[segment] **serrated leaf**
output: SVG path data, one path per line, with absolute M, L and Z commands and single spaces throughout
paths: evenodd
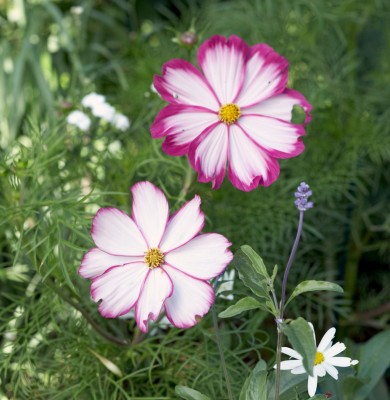
M 175 388 L 175 393 L 183 399 L 188 400 L 211 400 L 209 397 L 204 395 L 198 391 L 185 386 L 177 385 Z
M 242 389 L 239 400 L 267 400 L 267 364 L 261 359 L 257 364 L 254 369 L 246 380 Z
M 282 331 L 288 338 L 293 347 L 303 358 L 302 362 L 305 369 L 309 374 L 309 375 L 313 375 L 313 370 L 316 351 L 316 345 L 314 337 L 313 331 L 308 322 L 300 317 L 288 324 L 282 324 Z
M 343 293 L 343 288 L 335 283 L 324 281 L 310 280 L 306 280 L 308 281 L 304 281 L 297 285 L 287 302 L 285 306 L 287 306 L 292 299 L 301 294 L 306 292 L 317 291 L 332 291 L 340 293 Z
M 238 250 L 234 256 L 233 263 L 239 274 L 240 279 L 243 281 L 244 285 L 248 287 L 256 296 L 267 299 L 269 298 L 268 287 L 264 279 L 268 279 L 264 275 L 263 268 L 258 265 L 256 257 L 252 253 L 257 254 L 248 246 L 242 246 L 241 250 Z M 251 257 L 247 255 L 250 253 Z M 258 256 L 257 256 L 260 260 L 262 259 Z
M 251 297 L 246 297 L 242 299 L 241 299 L 235 304 L 229 307 L 218 315 L 221 318 L 228 318 L 239 314 L 245 311 L 246 311 L 259 308 L 268 311 L 266 307 L 261 303 L 257 300 Z

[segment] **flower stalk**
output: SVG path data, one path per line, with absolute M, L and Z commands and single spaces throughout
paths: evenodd
M 283 322 L 284 314 L 284 310 L 286 299 L 286 293 L 287 281 L 301 236 L 303 225 L 304 212 L 313 207 L 313 202 L 308 201 L 308 200 L 312 193 L 309 186 L 303 182 L 298 187 L 294 197 L 296 197 L 295 204 L 299 212 L 299 220 L 296 237 L 287 263 L 284 274 L 282 285 L 282 290 L 279 311 L 279 315 L 276 320 L 277 328 L 277 338 L 276 361 L 275 397 L 275 400 L 279 400 L 281 370 L 281 356 L 282 340 L 281 323 Z

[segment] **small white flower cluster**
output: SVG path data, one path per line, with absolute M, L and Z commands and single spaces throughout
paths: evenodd
M 106 102 L 105 96 L 93 92 L 83 97 L 81 102 L 82 106 L 90 109 L 92 114 L 96 117 L 102 119 L 111 124 L 121 131 L 127 130 L 130 126 L 130 121 L 126 116 L 120 113 L 116 112 L 115 108 Z M 70 113 L 67 118 L 68 123 L 77 127 L 83 131 L 89 130 L 91 124 L 91 120 L 87 114 L 79 110 L 75 110 Z

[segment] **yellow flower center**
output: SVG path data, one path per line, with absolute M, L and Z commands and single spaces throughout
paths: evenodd
M 316 352 L 314 364 L 315 366 L 321 364 L 324 360 L 325 362 L 325 357 L 324 357 L 323 353 L 319 352 Z
M 164 261 L 164 256 L 162 252 L 157 248 L 152 248 L 145 252 L 144 261 L 148 266 L 151 270 L 162 265 Z
M 239 118 L 241 114 L 240 107 L 235 104 L 229 103 L 230 104 L 223 105 L 220 109 L 218 115 L 219 119 L 223 122 L 228 125 L 230 125 L 236 122 Z

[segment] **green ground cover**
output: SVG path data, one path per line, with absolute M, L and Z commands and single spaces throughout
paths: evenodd
M 228 398 L 211 313 L 192 329 L 156 329 L 154 335 L 144 336 L 137 331 L 134 320 L 103 320 L 89 296 L 89 283 L 76 273 L 83 255 L 93 244 L 89 233 L 92 217 L 100 206 L 114 206 L 130 212 L 131 198 L 128 190 L 135 182 L 146 179 L 161 187 L 175 210 L 196 193 L 201 195 L 207 220 L 204 231 L 224 234 L 233 244 L 233 253 L 246 243 L 255 249 L 269 267 L 277 264 L 284 269 L 297 227 L 297 212 L 293 204 L 293 191 L 302 180 L 310 183 L 316 208 L 307 213 L 301 242 L 287 289 L 291 290 L 303 279 L 331 280 L 344 286 L 345 294 L 312 293 L 294 303 L 289 310 L 289 318 L 304 317 L 322 331 L 331 326 L 338 326 L 338 339 L 346 342 L 352 355 L 379 334 L 388 331 L 390 239 L 390 54 L 390 8 L 387 1 L 256 0 L 240 1 L 81 1 L 0 1 L 0 278 L 0 395 L 6 399 L 175 399 L 175 385 L 189 386 L 216 400 Z M 189 58 L 195 63 L 195 54 L 171 40 L 192 26 L 201 41 L 214 34 L 236 34 L 252 45 L 264 41 L 289 60 L 289 86 L 303 93 L 313 106 L 313 119 L 307 129 L 305 153 L 296 158 L 281 161 L 281 176 L 272 186 L 247 193 L 237 190 L 226 180 L 219 191 L 211 190 L 210 184 L 197 183 L 185 157 L 170 157 L 161 151 L 161 142 L 151 139 L 149 128 L 164 103 L 151 89 L 153 75 L 161 73 L 162 64 L 172 58 Z M 227 319 L 218 319 L 220 334 L 235 400 L 258 359 L 264 359 L 272 369 L 276 339 L 274 319 L 252 311 Z M 83 132 L 65 122 L 70 111 L 80 109 L 81 98 L 92 91 L 105 95 L 110 104 L 131 120 L 130 128 L 122 131 L 95 119 L 89 132 Z M 360 398 L 383 399 L 387 396 L 383 367 L 390 357 L 373 346 L 365 347 L 358 373 L 372 385 Z M 237 278 L 234 289 L 235 301 L 248 295 L 247 289 Z M 346 393 L 336 386 L 331 390 L 342 399 L 356 399 L 353 391 Z M 220 297 L 215 304 L 217 314 L 233 303 Z M 381 366 L 368 368 L 371 354 Z

